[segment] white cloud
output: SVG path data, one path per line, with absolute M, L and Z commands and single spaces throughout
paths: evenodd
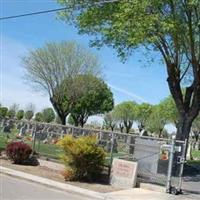
M 140 102 L 140 103 L 144 102 L 148 102 L 148 101 L 144 99 L 144 98 L 138 95 L 128 91 L 122 88 L 109 84 L 108 85 L 109 87 L 114 90 L 123 94 L 127 95 L 131 97 L 136 101 Z

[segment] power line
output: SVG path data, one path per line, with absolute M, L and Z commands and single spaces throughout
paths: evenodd
M 17 15 L 2 17 L 0 17 L 0 20 L 6 20 L 16 18 L 24 17 L 29 16 L 42 14 L 54 12 L 65 10 L 71 9 L 75 7 L 72 6 L 67 7 L 55 9 L 45 10 L 41 11 L 28 13 Z M 111 3 L 119 1 L 120 0 L 106 0 L 108 1 L 104 0 L 106 1 L 103 0 L 102 2 L 97 2 L 92 5 L 100 5 L 108 3 Z M 81 5 L 84 6 L 84 4 Z M 85 5 L 87 5 L 86 3 Z
M 62 8 L 47 10 L 41 11 L 28 13 L 17 15 L 9 16 L 5 17 L 1 17 L 0 20 L 4 20 L 16 18 L 24 17 L 34 15 L 44 14 L 47 13 L 60 11 L 68 9 L 70 9 L 70 7 L 64 7 L 66 8 Z

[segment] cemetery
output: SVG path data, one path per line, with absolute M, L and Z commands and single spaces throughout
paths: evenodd
M 61 182 L 66 181 L 71 184 L 80 185 L 80 187 L 88 187 L 87 182 L 93 182 L 92 190 L 98 190 L 99 186 L 101 192 L 108 191 L 116 191 L 134 187 L 138 187 L 140 182 L 152 183 L 164 186 L 167 184 L 167 178 L 168 174 L 170 151 L 166 148 L 169 148 L 170 140 L 162 138 L 155 138 L 133 134 L 128 134 L 117 132 L 111 132 L 102 130 L 81 128 L 76 127 L 26 121 L 24 120 L 3 120 L 1 127 L 0 144 L 2 165 L 18 169 L 18 170 L 43 176 L 42 174 L 51 179 L 52 174 L 53 179 Z M 8 144 L 12 144 L 12 142 L 26 144 L 32 149 L 26 156 L 30 157 L 22 162 L 22 168 L 18 165 L 12 166 L 6 156 L 12 160 L 8 153 Z M 95 155 L 91 166 L 99 166 L 100 168 L 89 169 L 89 161 L 82 161 L 78 151 L 82 152 L 86 151 L 82 148 L 88 143 L 89 146 L 93 143 L 92 149 L 97 148 L 102 154 L 101 160 L 97 161 L 99 165 L 94 165 Z M 181 162 L 176 170 L 175 165 L 172 169 L 171 178 L 172 183 L 178 187 L 180 181 L 179 177 Z M 63 155 L 69 156 L 71 159 L 70 152 L 75 156 L 73 152 L 77 152 L 78 160 L 74 156 L 74 161 L 71 161 L 65 166 L 65 157 L 63 160 Z M 83 143 L 74 143 L 74 149 L 69 150 L 66 145 L 71 144 L 74 137 L 74 142 L 79 138 Z M 55 166 L 57 162 L 61 170 L 57 170 L 57 167 L 49 168 L 49 164 L 45 165 L 39 164 L 45 160 Z M 74 172 L 78 173 L 78 169 L 69 168 L 70 164 L 76 167 L 76 163 L 82 166 L 78 176 L 74 176 Z M 96 175 L 87 172 L 87 168 Z M 78 180 L 84 180 L 83 184 L 80 184 Z M 89 174 L 86 177 L 81 175 L 83 173 Z M 192 175 L 199 174 L 198 170 Z M 180 141 L 180 146 L 185 144 Z M 85 169 L 83 163 L 87 164 Z M 181 154 L 186 153 L 181 150 Z M 7 156 L 4 154 L 6 149 Z M 66 171 L 64 166 L 68 167 Z M 82 140 L 85 136 L 86 140 Z M 194 150 L 194 158 L 196 152 Z M 21 148 L 26 148 L 26 146 Z M 198 159 L 198 154 L 196 158 Z
M 68 199 L 73 200 L 108 199 L 112 200 L 156 199 L 193 200 L 199 199 L 200 191 L 200 7 L 200 0 L 173 0 L 167 1 L 159 0 L 155 1 L 143 0 L 93 0 L 81 1 L 77 0 L 33 1 L 2 1 L 0 21 L 2 27 L 1 31 L 0 110 L 0 180 L 1 184 L 0 199 L 54 199 Z

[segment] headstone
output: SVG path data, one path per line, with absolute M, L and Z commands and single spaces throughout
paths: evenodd
M 9 124 L 4 126 L 2 131 L 6 133 L 10 133 L 11 131 L 11 126 Z
M 17 124 L 17 129 L 20 130 L 21 128 L 22 127 L 20 123 Z
M 152 174 L 156 174 L 157 172 L 158 164 L 160 153 L 160 143 L 156 140 L 148 139 L 136 138 L 135 140 L 134 157 L 138 163 L 138 169 L 139 169 L 138 173 L 148 175 L 148 174 L 152 176 Z
M 35 136 L 34 135 L 35 129 L 34 125 L 31 130 L 31 137 Z
M 136 186 L 137 176 L 137 170 L 138 166 L 137 162 L 133 162 L 119 159 L 114 158 L 116 159 L 113 160 L 111 172 L 110 184 L 113 186 L 124 188 L 132 188 Z
M 128 152 L 129 154 L 133 154 L 134 153 L 134 149 L 135 139 L 133 136 L 128 136 L 127 139 Z
M 26 129 L 24 125 L 23 127 L 21 127 L 20 131 L 19 136 L 24 136 L 26 133 Z
M 117 148 L 118 146 L 116 138 L 114 138 L 113 143 L 113 150 L 112 148 L 113 153 L 117 153 L 118 152 Z M 110 140 L 106 142 L 106 145 L 105 150 L 108 152 L 112 151 L 111 150 L 111 144 L 112 146 L 111 140 Z
M 47 138 L 47 134 L 42 132 L 43 131 L 37 131 L 39 132 L 35 132 L 35 139 L 42 141 L 46 139 Z

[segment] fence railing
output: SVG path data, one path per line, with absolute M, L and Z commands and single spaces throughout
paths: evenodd
M 98 141 L 98 145 L 102 147 L 107 153 L 107 160 L 106 165 L 110 167 L 114 158 L 118 158 L 138 162 L 138 177 L 141 181 L 155 183 L 162 185 L 166 185 L 168 190 L 170 190 L 172 184 L 177 186 L 180 190 L 181 186 L 186 146 L 186 141 L 180 141 L 172 139 L 148 137 L 149 136 L 141 136 L 134 134 L 129 134 L 104 130 L 100 130 L 76 127 L 68 125 L 65 126 L 56 124 L 40 123 L 33 121 L 23 121 L 11 120 L 7 121 L 5 120 L 1 122 L 2 131 L 3 129 L 16 127 L 17 131 L 17 137 L 32 145 L 34 151 L 38 153 L 41 156 L 57 159 L 63 151 L 55 144 L 59 139 L 68 134 L 78 137 L 88 135 L 95 134 Z

